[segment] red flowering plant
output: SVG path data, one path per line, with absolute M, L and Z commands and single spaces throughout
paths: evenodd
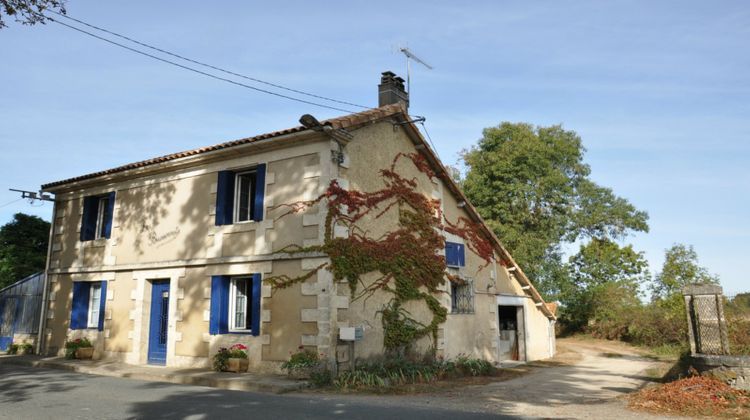
M 242 344 L 238 343 L 233 345 L 228 349 L 230 359 L 231 358 L 244 358 L 244 359 L 248 358 L 247 351 L 248 347 Z
M 65 350 L 65 358 L 71 359 L 75 357 L 75 353 L 78 348 L 85 348 L 93 346 L 91 342 L 85 337 L 66 341 L 64 346 Z
M 228 348 L 222 346 L 217 353 L 213 357 L 213 364 L 214 370 L 219 371 L 226 371 L 228 359 L 233 358 L 248 359 L 247 350 L 247 346 L 238 343 L 233 345 Z

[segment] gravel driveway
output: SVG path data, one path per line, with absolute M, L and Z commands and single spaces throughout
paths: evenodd
M 466 411 L 500 414 L 528 418 L 603 419 L 647 419 L 666 418 L 628 410 L 624 396 L 640 388 L 652 379 L 644 374 L 647 369 L 658 366 L 662 363 L 641 356 L 629 346 L 599 340 L 559 339 L 558 344 L 558 356 L 552 361 L 539 364 L 527 374 L 511 380 L 483 385 L 468 386 L 426 394 L 380 397 L 356 395 L 348 398 L 359 400 L 389 404 L 441 407 Z

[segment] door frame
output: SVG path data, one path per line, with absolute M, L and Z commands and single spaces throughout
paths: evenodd
M 528 325 L 526 304 L 528 301 L 528 297 L 515 295 L 496 295 L 496 306 L 509 306 L 516 307 L 516 319 L 517 321 L 516 340 L 518 344 L 519 356 L 519 361 L 528 362 Z M 498 336 L 497 339 L 499 340 L 498 310 L 496 310 L 495 322 Z
M 168 279 L 154 279 L 149 281 L 151 288 L 151 297 L 149 305 L 148 330 L 148 341 L 146 347 L 146 363 L 152 365 L 166 365 L 169 354 L 170 341 L 172 338 L 170 333 L 172 320 L 171 312 L 170 308 L 172 304 L 172 292 L 171 281 Z M 165 287 L 168 295 L 165 309 L 162 305 L 161 307 L 166 313 L 167 318 L 165 328 L 164 359 L 152 359 L 152 346 L 155 335 L 152 329 L 154 320 L 156 315 L 154 311 L 157 301 L 156 290 L 162 290 L 162 294 Z

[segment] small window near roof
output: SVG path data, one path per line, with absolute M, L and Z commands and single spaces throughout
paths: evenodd
M 104 195 L 84 197 L 83 204 L 83 212 L 81 224 L 80 241 L 86 241 L 105 238 L 110 238 L 111 234 L 115 197 L 115 191 Z
M 236 188 L 235 195 L 235 210 L 236 222 L 241 222 L 253 220 L 253 216 L 255 213 L 255 205 L 256 171 L 241 172 L 236 174 L 235 184 Z
M 109 213 L 109 196 L 104 196 L 99 198 L 98 203 L 97 217 L 96 228 L 96 239 L 105 238 L 108 236 L 107 231 L 107 221 L 112 219 Z

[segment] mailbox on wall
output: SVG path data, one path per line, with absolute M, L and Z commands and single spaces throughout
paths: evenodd
M 363 338 L 363 327 L 341 327 L 339 330 L 339 339 L 342 341 L 361 341 Z

